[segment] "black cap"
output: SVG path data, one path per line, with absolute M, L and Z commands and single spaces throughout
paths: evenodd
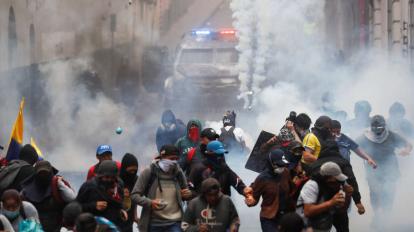
M 160 155 L 156 158 L 159 158 L 165 156 L 169 156 L 173 155 L 175 156 L 179 156 L 179 151 L 177 147 L 173 145 L 169 145 L 171 144 L 167 145 L 163 145 L 160 150 Z
M 206 128 L 201 132 L 200 136 L 201 138 L 205 137 L 210 140 L 214 140 L 218 138 L 219 138 L 219 136 L 214 129 L 210 128 Z
M 331 128 L 332 121 L 330 117 L 323 115 L 325 116 L 320 116 L 315 122 L 314 126 L 316 127 L 314 128 L 320 129 L 325 128 L 327 127 L 328 129 Z
M 116 162 L 111 160 L 105 160 L 100 163 L 97 171 L 98 177 L 105 176 L 117 176 L 118 174 L 118 168 Z
M 44 171 L 48 172 L 49 173 L 57 174 L 58 170 L 53 167 L 48 161 L 43 160 L 38 162 L 37 162 L 35 166 L 35 172 L 38 173 Z

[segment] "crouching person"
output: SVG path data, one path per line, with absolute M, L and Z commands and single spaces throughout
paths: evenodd
M 213 178 L 208 178 L 202 182 L 201 191 L 201 195 L 190 202 L 184 216 L 182 223 L 182 228 L 184 232 L 224 232 L 228 231 L 233 232 L 237 232 L 239 227 L 240 223 L 237 211 L 232 201 L 229 196 L 225 195 L 221 192 L 219 182 Z
M 131 198 L 133 202 L 143 207 L 139 224 L 139 232 L 145 232 L 149 231 L 154 232 L 177 232 L 181 231 L 181 222 L 183 214 L 183 200 L 188 200 L 191 196 L 191 192 L 188 188 L 185 176 L 177 161 L 179 157 L 179 150 L 173 145 L 164 145 L 160 150 L 160 154 L 150 166 L 142 171 L 132 191 Z

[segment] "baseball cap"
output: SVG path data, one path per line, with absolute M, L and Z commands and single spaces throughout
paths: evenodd
M 35 166 L 35 172 L 38 173 L 44 171 L 55 174 L 59 171 L 53 167 L 48 161 L 43 160 L 38 162 L 37 162 Z
M 97 155 L 101 155 L 106 152 L 108 152 L 112 153 L 112 147 L 109 145 L 102 145 L 98 146 L 96 153 Z
M 338 181 L 343 182 L 349 178 L 341 172 L 341 170 L 337 163 L 331 162 L 327 162 L 323 164 L 320 169 L 320 174 L 323 176 L 331 176 L 335 177 Z
M 272 151 L 271 151 L 269 155 L 269 159 L 271 163 L 281 167 L 284 167 L 290 164 L 290 163 L 286 158 L 284 152 L 280 149 L 276 149 Z
M 160 150 L 160 155 L 156 158 L 160 158 L 164 156 L 169 156 L 173 155 L 175 156 L 179 156 L 179 151 L 177 147 L 173 145 L 169 144 L 167 145 L 163 145 Z
M 200 135 L 201 138 L 205 137 L 210 140 L 214 140 L 218 138 L 219 138 L 219 136 L 214 129 L 210 128 L 206 128 L 203 130 L 202 131 Z
M 207 150 L 208 152 L 212 152 L 216 154 L 224 154 L 229 152 L 224 149 L 224 145 L 219 141 L 216 140 L 214 141 L 209 142 L 207 146 Z

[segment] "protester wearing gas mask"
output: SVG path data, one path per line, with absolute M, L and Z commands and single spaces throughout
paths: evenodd
M 156 134 L 156 144 L 158 152 L 159 152 L 162 146 L 168 144 L 174 144 L 182 137 L 186 135 L 186 130 L 185 126 L 180 119 L 177 119 L 173 112 L 171 110 L 167 110 L 163 112 L 161 120 L 161 124 L 158 128 Z
M 121 227 L 128 218 L 127 212 L 123 209 L 124 193 L 124 186 L 122 182 L 119 178 L 119 173 L 117 163 L 111 160 L 105 160 L 101 162 L 97 171 L 97 176 L 83 184 L 80 188 L 78 193 L 77 200 L 82 206 L 84 212 L 88 212 L 98 216 L 105 217 L 119 227 Z
M 262 196 L 262 199 L 260 218 L 262 231 L 267 232 L 274 231 L 278 231 L 280 221 L 284 214 L 290 211 L 294 211 L 294 200 L 290 197 L 294 187 L 288 169 L 289 162 L 286 158 L 284 152 L 280 149 L 276 149 L 269 153 L 266 165 L 266 169 L 261 173 L 251 185 L 252 190 L 252 194 L 247 194 L 245 201 L 247 205 L 251 207 L 256 205 Z
M 400 174 L 398 162 L 396 154 L 403 156 L 406 156 L 410 154 L 412 150 L 412 145 L 405 139 L 398 134 L 391 131 L 387 128 L 386 122 L 383 116 L 377 115 L 372 118 L 370 128 L 365 131 L 363 135 L 356 140 L 359 145 L 370 154 L 372 154 L 372 158 L 377 162 L 378 168 L 375 170 L 366 166 L 365 168 L 368 184 L 370 191 L 370 196 L 371 204 L 374 210 L 375 215 L 372 224 L 373 229 L 377 229 L 387 224 L 387 220 L 392 208 L 396 190 L 396 188 Z
M 43 160 L 36 163 L 35 168 L 35 176 L 24 183 L 21 193 L 23 199 L 32 203 L 36 208 L 39 214 L 40 221 L 45 231 L 59 231 L 62 226 L 62 211 L 65 206 L 76 198 L 76 194 L 67 181 L 60 176 L 57 176 L 58 171 L 47 161 Z
M 191 192 L 188 188 L 187 181 L 183 171 L 178 164 L 179 152 L 177 148 L 173 145 L 164 145 L 161 149 L 160 154 L 152 163 L 149 167 L 143 170 L 138 179 L 132 191 L 131 197 L 133 202 L 143 207 L 139 223 L 139 230 L 144 232 L 147 231 L 181 231 L 181 222 L 184 211 L 183 205 L 183 201 L 191 198 Z
M 36 209 L 30 202 L 22 200 L 19 192 L 13 189 L 5 191 L 2 195 L 1 200 L 0 210 L 0 214 L 4 215 L 12 225 L 14 231 L 19 231 L 19 225 L 22 221 L 27 220 L 32 220 L 40 224 L 38 213 Z

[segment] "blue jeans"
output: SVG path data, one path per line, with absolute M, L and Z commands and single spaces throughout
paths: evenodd
M 164 226 L 150 225 L 150 229 L 149 232 L 182 232 L 181 227 L 181 222 L 176 222 L 176 223 L 166 226 Z

